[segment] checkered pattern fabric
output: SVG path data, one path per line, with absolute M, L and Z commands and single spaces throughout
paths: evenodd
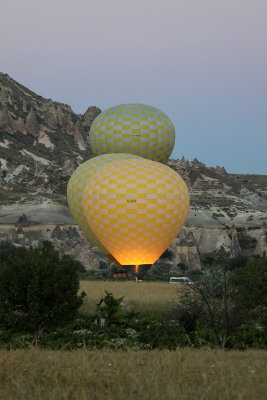
M 67 188 L 67 196 L 69 207 L 74 218 L 79 226 L 82 230 L 93 243 L 98 246 L 101 251 L 105 254 L 108 254 L 108 252 L 104 247 L 99 241 L 92 231 L 85 217 L 83 209 L 83 193 L 85 185 L 90 177 L 100 168 L 101 168 L 105 165 L 115 161 L 120 160 L 132 158 L 140 158 L 134 155 L 119 153 L 121 154 L 110 154 L 98 156 L 91 159 L 87 161 L 82 164 L 75 170 L 70 179 Z
M 92 230 L 108 251 L 123 265 L 130 265 L 153 264 L 174 240 L 185 222 L 189 207 L 189 195 L 187 187 L 180 175 L 165 165 L 145 159 L 138 158 L 136 159 L 125 159 L 108 164 L 94 173 L 88 181 L 84 189 L 83 200 L 85 215 Z
M 89 140 L 93 154 L 98 155 L 106 153 L 129 153 L 138 155 L 162 163 L 166 163 L 169 158 L 174 146 L 175 140 L 175 129 L 170 119 L 166 114 L 154 107 L 141 104 L 123 104 L 108 109 L 97 116 L 91 127 L 89 135 Z

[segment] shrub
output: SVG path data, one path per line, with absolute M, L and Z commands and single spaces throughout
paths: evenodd
M 11 254 L 15 254 L 21 248 L 20 246 L 18 247 L 15 246 L 11 243 L 7 241 L 1 241 L 0 244 L 0 264 L 7 260 L 8 258 Z
M 210 268 L 192 285 L 187 285 L 189 290 L 185 290 L 177 305 L 177 314 L 181 324 L 187 330 L 195 330 L 195 327 L 208 328 L 212 331 L 214 343 L 218 346 L 224 348 L 229 338 L 231 329 L 238 324 L 236 317 L 234 298 L 235 293 L 229 281 L 229 261 L 226 255 L 221 252 L 218 256 L 218 264 L 214 265 Z
M 212 333 L 215 346 L 243 348 L 251 346 L 261 347 L 266 344 L 265 335 L 265 331 L 258 332 L 255 327 L 257 322 L 263 325 L 267 323 L 267 258 L 257 259 L 251 260 L 243 267 L 233 269 L 233 263 L 228 259 L 226 255 L 221 252 L 218 254 L 216 264 L 207 269 L 198 281 L 188 287 L 178 301 L 172 305 L 172 314 L 175 314 L 181 326 L 190 334 L 198 330 L 209 329 Z M 238 346 L 238 337 L 243 344 Z M 244 325 L 248 328 L 243 329 Z
M 105 297 L 102 297 L 100 301 L 96 307 L 97 313 L 97 315 L 99 315 L 103 318 L 104 318 L 107 325 L 109 326 L 113 324 L 115 324 L 119 322 L 119 314 L 122 308 L 121 302 L 122 304 L 123 297 L 119 298 L 115 298 L 111 292 L 105 291 Z
M 231 282 L 236 291 L 236 302 L 239 312 L 249 317 L 249 314 L 255 318 L 258 316 L 266 318 L 267 300 L 267 257 L 252 260 L 247 263 L 245 267 L 236 269 L 231 273 Z
M 15 251 L 10 252 L 9 256 L 1 263 L 0 270 L 0 324 L 6 328 L 34 330 L 41 327 L 50 327 L 65 322 L 69 321 L 74 318 L 82 302 L 82 297 L 85 295 L 78 296 L 79 284 L 78 274 L 79 264 L 69 255 L 60 256 L 53 246 L 50 242 L 44 242 L 42 248 L 20 248 Z

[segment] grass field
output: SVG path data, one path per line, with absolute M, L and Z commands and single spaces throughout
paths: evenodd
M 99 300 L 106 290 L 110 292 L 116 297 L 123 297 L 124 295 L 123 304 L 124 308 L 128 310 L 133 309 L 144 312 L 146 311 L 153 314 L 164 312 L 168 304 L 179 297 L 179 293 L 185 289 L 184 286 L 177 284 L 171 284 L 167 282 L 147 282 L 137 283 L 134 281 L 121 281 L 117 282 L 111 281 L 80 281 L 80 288 L 86 292 L 87 296 L 84 300 L 84 304 L 81 308 L 81 312 L 86 313 L 92 313 L 96 304 Z
M 110 350 L 93 351 L 81 350 L 71 352 L 30 350 L 0 351 L 0 400 L 6 400 L 113 400 L 238 400 L 266 400 L 267 351 L 250 350 L 243 352 L 234 351 L 181 349 L 174 351 L 120 351 L 114 352 Z

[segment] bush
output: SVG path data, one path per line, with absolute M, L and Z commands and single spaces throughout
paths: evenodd
M 164 277 L 170 277 L 170 273 L 169 273 L 171 266 L 164 263 L 165 262 L 159 261 L 152 265 L 152 266 L 150 270 L 150 274 L 153 275 Z
M 105 290 L 105 297 L 102 297 L 98 305 L 96 306 L 97 314 L 98 315 L 105 319 L 105 323 L 109 326 L 113 324 L 119 323 L 119 315 L 122 308 L 121 302 L 122 304 L 123 297 L 116 299 L 113 295 L 113 294 Z
M 267 344 L 267 330 L 265 325 L 265 327 L 259 324 L 254 323 L 252 324 L 243 325 L 237 328 L 231 333 L 227 346 L 229 348 L 243 350 L 250 348 L 255 348 L 262 349 L 266 348 Z
M 53 246 L 50 242 L 44 242 L 42 248 L 20 248 L 15 251 L 12 250 L 1 264 L 0 269 L 0 323 L 2 327 L 13 329 L 26 329 L 32 331 L 41 327 L 51 327 L 71 320 L 76 316 L 78 309 L 81 305 L 84 294 L 80 296 L 77 295 L 79 287 L 78 271 L 80 264 L 68 255 L 60 256 Z
M 177 316 L 182 326 L 188 331 L 192 331 L 198 328 L 207 328 L 211 330 L 213 335 L 213 339 L 216 346 L 225 347 L 229 338 L 230 332 L 233 327 L 237 326 L 239 322 L 236 316 L 236 309 L 234 301 L 235 292 L 232 287 L 229 281 L 229 261 L 225 253 L 221 252 L 218 255 L 218 263 L 207 269 L 203 275 L 199 277 L 199 280 L 192 285 L 187 285 L 188 287 L 180 298 L 177 307 Z
M 245 267 L 236 269 L 231 273 L 231 282 L 236 291 L 236 302 L 239 312 L 248 317 L 253 315 L 253 318 L 266 316 L 267 304 L 267 257 L 252 260 L 247 263 Z
M 15 254 L 21 247 L 22 246 L 15 247 L 11 242 L 5 241 L 1 241 L 0 244 L 0 265 L 5 261 L 6 261 L 11 254 Z
M 213 335 L 213 341 L 216 346 L 242 348 L 253 346 L 260 347 L 266 345 L 265 331 L 260 332 L 254 327 L 258 324 L 264 326 L 267 321 L 267 258 L 250 260 L 244 267 L 233 269 L 233 265 L 226 255 L 220 252 L 217 257 L 217 263 L 205 271 L 198 281 L 188 287 L 178 301 L 172 305 L 172 313 L 178 320 L 180 324 L 188 333 L 193 334 L 198 330 L 209 329 Z M 238 346 L 238 336 L 243 345 Z M 247 332 L 243 327 L 247 326 Z

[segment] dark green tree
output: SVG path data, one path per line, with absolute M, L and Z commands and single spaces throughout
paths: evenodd
M 253 314 L 255 317 L 255 312 L 262 316 L 266 316 L 267 306 L 267 257 L 250 260 L 244 267 L 235 269 L 231 275 L 231 281 L 236 290 L 236 302 L 239 312 L 249 317 Z
M 0 265 L 12 254 L 18 251 L 22 247 L 20 246 L 17 247 L 10 242 L 8 241 L 1 241 L 0 244 Z
M 220 251 L 217 256 L 216 263 L 210 266 L 194 285 L 188 285 L 184 293 L 179 299 L 179 306 L 177 310 L 178 318 L 183 326 L 187 329 L 193 330 L 197 326 L 210 328 L 213 335 L 214 343 L 218 346 L 224 348 L 227 344 L 232 332 L 245 323 L 258 321 L 267 322 L 267 258 L 256 259 L 249 261 L 244 267 L 242 262 L 240 266 L 233 269 L 231 261 L 223 251 Z
M 109 292 L 105 290 L 105 296 L 101 298 L 99 302 L 96 307 L 97 314 L 97 318 L 98 317 L 104 318 L 106 324 L 109 326 L 118 322 L 119 317 L 122 307 L 121 302 L 122 304 L 123 297 L 119 298 L 115 298 L 112 293 Z
M 43 242 L 42 248 L 19 248 L 14 251 L 12 250 L 9 255 L 5 254 L 5 260 L 1 262 L 0 269 L 0 324 L 5 327 L 11 329 L 44 330 L 44 328 L 52 327 L 64 322 L 72 320 L 75 316 L 83 301 L 84 293 L 78 296 L 79 284 L 78 272 L 79 264 L 71 256 L 67 255 L 62 256 L 54 248 L 51 242 Z
M 187 330 L 189 328 L 194 329 L 196 325 L 203 327 L 207 327 L 211 329 L 216 346 L 224 348 L 229 338 L 230 331 L 237 323 L 235 301 L 234 303 L 235 291 L 229 282 L 229 260 L 225 252 L 221 251 L 218 255 L 216 264 L 212 265 L 203 275 L 199 277 L 199 280 L 192 285 L 185 285 L 188 286 L 179 300 L 178 317 L 180 321 Z

